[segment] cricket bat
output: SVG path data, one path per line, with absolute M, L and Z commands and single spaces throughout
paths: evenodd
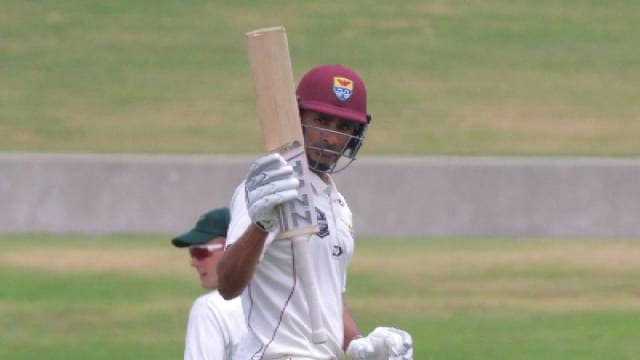
M 295 93 L 295 88 L 286 32 L 282 26 L 254 30 L 247 33 L 248 50 L 255 88 L 257 116 L 260 123 L 265 152 L 279 152 L 293 168 L 297 176 L 301 181 L 298 198 L 279 206 L 278 212 L 281 228 L 279 239 L 290 239 L 293 243 L 295 268 L 308 304 L 312 342 L 319 344 L 327 341 L 327 333 L 322 322 L 319 290 L 313 272 L 310 252 L 308 246 L 311 236 L 319 231 L 309 178 L 310 172 L 304 148 L 304 140 Z

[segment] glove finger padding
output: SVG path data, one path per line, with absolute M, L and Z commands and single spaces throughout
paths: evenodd
M 368 337 L 362 337 L 351 341 L 347 349 L 347 353 L 352 360 L 363 360 L 372 359 L 375 349 L 371 341 Z
M 273 224 L 266 224 L 266 222 L 273 221 L 274 215 L 274 208 L 281 204 L 294 199 L 298 196 L 297 190 L 289 190 L 275 193 L 258 199 L 249 206 L 248 210 L 251 217 L 257 224 L 258 222 L 267 230 L 273 227 Z
M 295 178 L 288 178 L 286 179 L 278 180 L 268 183 L 266 183 L 254 189 L 247 192 L 247 202 L 251 204 L 255 204 L 259 200 L 272 195 L 276 195 L 280 193 L 285 192 L 289 190 L 296 190 L 299 186 L 299 180 Z M 283 202 L 274 203 L 274 207 L 275 206 Z
M 273 170 L 264 170 L 261 172 L 257 173 L 250 178 L 247 178 L 246 188 L 250 190 L 255 189 L 274 182 L 280 180 L 295 178 L 294 175 L 293 169 L 290 165 L 285 165 L 280 168 Z
M 253 162 L 246 177 L 245 187 L 252 189 L 263 184 L 265 179 L 266 173 L 271 171 L 280 169 L 288 165 L 281 155 L 277 153 L 273 153 L 259 158 Z
M 257 159 L 251 166 L 245 182 L 245 186 L 246 204 L 251 220 L 268 231 L 274 227 L 276 222 L 274 208 L 279 205 L 288 201 L 295 199 L 298 195 L 299 180 L 294 175 L 293 168 L 287 164 L 283 157 L 277 153 L 273 153 Z
M 378 351 L 383 351 L 387 354 L 387 358 L 391 360 L 413 360 L 413 351 L 411 335 L 405 331 L 399 329 L 388 327 L 378 327 L 372 332 L 368 336 Z

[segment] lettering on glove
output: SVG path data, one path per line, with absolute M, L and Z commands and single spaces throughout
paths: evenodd
M 301 182 L 295 177 L 293 168 L 289 166 L 283 157 L 277 153 L 272 153 L 256 160 L 251 166 L 245 181 L 245 197 L 247 207 L 251 221 L 267 231 L 273 230 L 278 221 L 276 216 L 275 207 L 289 201 L 295 199 L 298 195 L 297 189 Z
M 351 341 L 347 349 L 347 354 L 354 360 L 413 360 L 413 351 L 411 335 L 405 331 L 399 329 L 388 327 L 378 327 L 371 332 L 368 336 L 356 339 Z

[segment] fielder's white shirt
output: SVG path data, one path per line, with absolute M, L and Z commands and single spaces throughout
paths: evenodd
M 329 336 L 325 344 L 317 345 L 312 343 L 309 315 L 299 279 L 295 279 L 293 268 L 294 261 L 292 243 L 288 240 L 274 240 L 278 231 L 270 233 L 253 278 L 241 295 L 243 308 L 248 326 L 248 335 L 243 338 L 236 356 L 238 360 L 276 359 L 287 356 L 315 359 L 343 359 L 343 293 L 346 287 L 347 269 L 355 246 L 352 234 L 352 214 L 342 195 L 338 192 L 332 180 L 328 185 L 312 172 L 312 189 L 321 232 L 313 236 L 309 245 L 314 273 L 321 295 L 322 319 Z M 244 232 L 251 222 L 246 207 L 244 183 L 236 189 L 231 205 L 231 222 L 227 238 L 227 246 L 231 246 Z
M 228 360 L 232 359 L 242 336 L 246 335 L 246 327 L 240 299 L 224 300 L 220 294 L 215 290 L 196 299 L 191 308 L 186 332 L 184 360 Z

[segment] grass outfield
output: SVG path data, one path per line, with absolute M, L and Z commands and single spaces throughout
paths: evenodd
M 349 280 L 348 302 L 362 329 L 369 330 L 380 323 L 408 329 L 414 335 L 416 359 L 633 359 L 640 351 L 638 340 L 640 307 L 637 283 L 640 273 L 640 242 L 632 241 L 473 239 L 387 240 L 360 240 Z M 171 247 L 167 239 L 158 237 L 122 236 L 87 238 L 80 236 L 2 236 L 0 244 L 0 359 L 112 359 L 116 358 L 173 359 L 181 357 L 186 318 L 191 302 L 201 292 L 185 252 Z
M 68 0 L 44 2 L 2 0 L 0 23 L 0 151 L 180 153 L 254 153 L 260 150 L 252 87 L 243 34 L 259 27 L 283 24 L 288 29 L 296 79 L 311 66 L 320 63 L 344 63 L 360 71 L 368 84 L 374 121 L 362 154 L 600 155 L 627 156 L 640 154 L 640 102 L 637 97 L 640 72 L 638 39 L 640 2 L 625 0 L 595 1 L 573 0 L 508 1 L 502 0 L 468 1 L 346 1 L 330 3 L 313 1 L 150 1 L 102 1 Z

